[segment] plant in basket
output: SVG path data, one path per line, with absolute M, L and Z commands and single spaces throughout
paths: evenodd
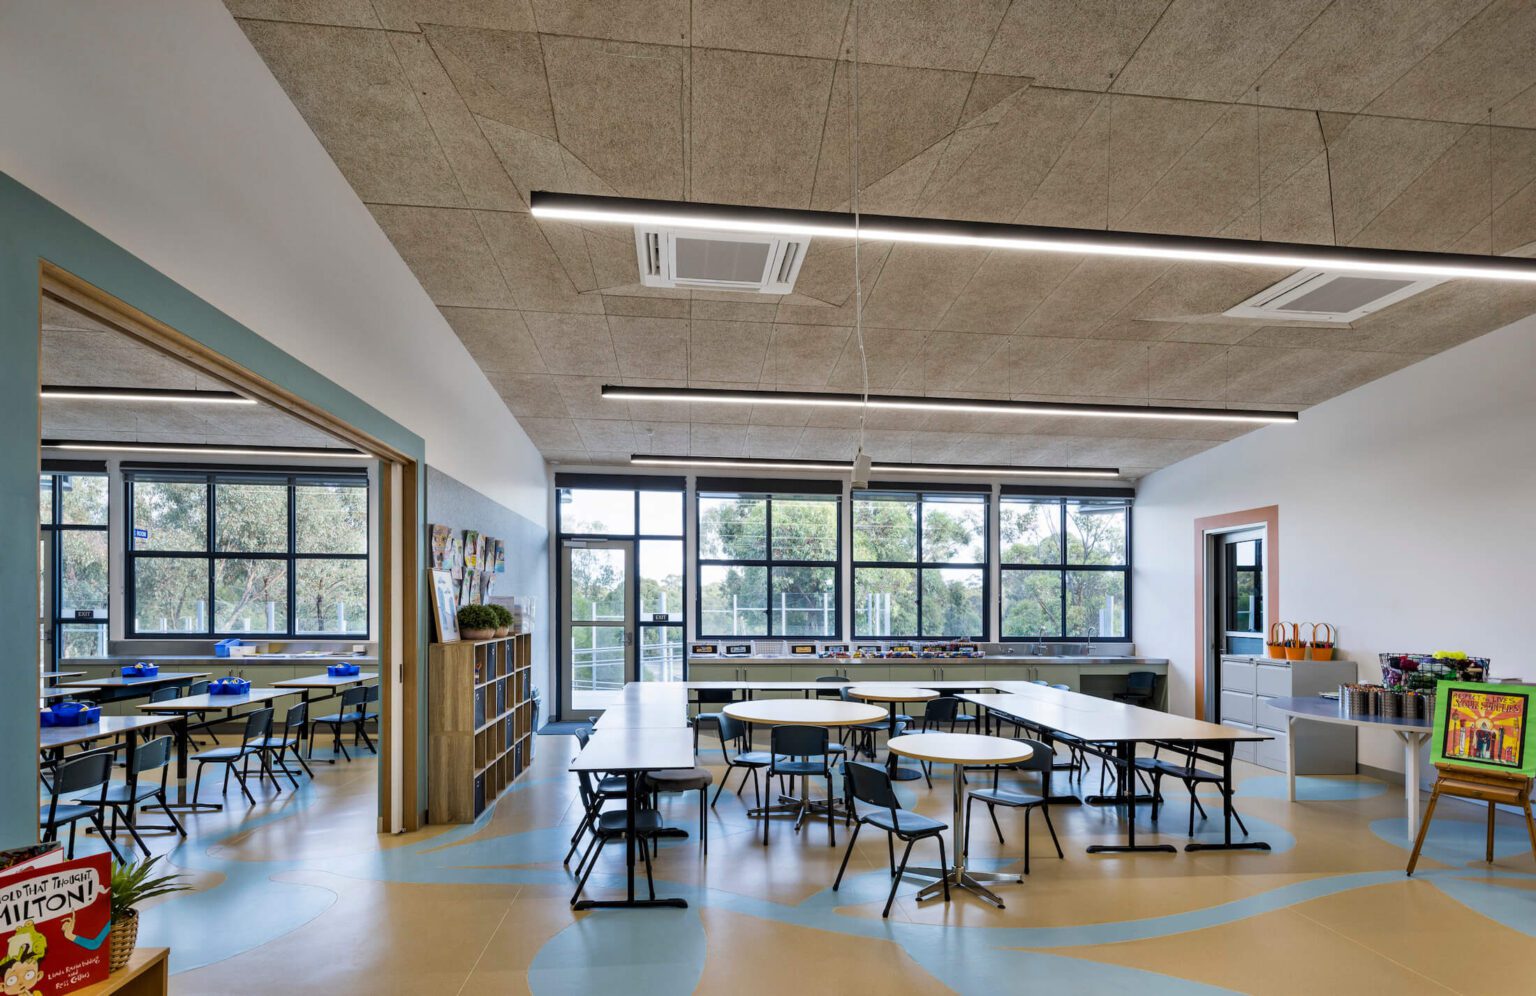
M 501 638 L 509 635 L 514 621 L 512 612 L 505 606 L 492 602 L 489 607 L 495 615 L 497 620 L 496 635 Z
M 461 637 L 470 640 L 482 640 L 494 638 L 499 619 L 490 605 L 470 604 L 462 607 L 458 610 L 457 619 Z
M 119 971 L 128 961 L 136 944 L 139 924 L 137 906 L 153 898 L 182 891 L 189 891 L 190 887 L 180 883 L 184 876 L 179 873 L 155 877 L 151 875 L 161 856 L 153 856 L 141 862 L 125 864 L 114 862 L 111 876 L 110 899 L 111 905 L 110 972 Z

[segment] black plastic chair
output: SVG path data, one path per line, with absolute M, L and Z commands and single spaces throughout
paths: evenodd
M 971 823 L 970 810 L 972 803 L 979 801 L 986 804 L 1000 844 L 1006 843 L 996 815 L 996 806 L 1023 809 L 1025 816 L 1025 835 L 1023 876 L 1030 873 L 1030 848 L 1029 819 L 1033 810 L 1038 809 L 1042 812 L 1059 858 L 1065 858 L 1049 813 L 1050 777 L 1055 765 L 1053 747 L 1041 741 L 1024 739 L 1019 742 L 1032 748 L 1034 752 L 1030 758 L 1009 766 L 1010 770 L 1039 773 L 1041 777 L 1041 794 L 1037 795 L 999 788 L 997 784 L 998 773 L 995 768 L 993 788 L 972 790 L 968 795 L 966 803 L 966 821 L 964 847 L 968 850 Z
M 801 798 L 808 801 L 810 777 L 825 778 L 827 789 L 827 823 L 829 835 L 829 846 L 835 846 L 835 809 L 828 733 L 825 727 L 782 725 L 772 728 L 770 736 L 770 761 L 766 776 L 771 783 L 773 775 L 801 779 Z M 763 845 L 767 846 L 770 819 L 765 816 L 763 822 Z M 795 827 L 799 829 L 799 816 Z
M 1154 756 L 1150 758 L 1138 758 L 1134 763 L 1134 769 L 1151 777 L 1153 800 L 1152 816 L 1155 824 L 1163 802 L 1160 785 L 1162 776 L 1178 779 L 1190 793 L 1191 803 L 1187 835 L 1193 838 L 1195 812 L 1198 808 L 1202 821 L 1208 817 L 1198 798 L 1197 791 L 1200 784 L 1214 784 L 1226 797 L 1226 804 L 1232 807 L 1232 813 L 1244 837 L 1249 834 L 1232 801 L 1232 793 L 1227 792 L 1223 773 L 1196 767 L 1196 750 L 1189 748 L 1184 761 L 1172 761 L 1158 757 L 1157 753 L 1162 749 L 1160 745 L 1154 748 Z
M 299 748 L 302 736 L 308 724 L 308 703 L 301 702 L 290 706 L 286 713 L 282 735 L 270 734 L 253 745 L 267 756 L 269 770 L 283 773 L 296 789 L 298 785 L 295 773 L 285 759 L 290 750 L 303 770 L 310 778 L 314 776 Z
M 625 808 L 596 812 L 590 828 L 593 840 L 578 865 L 578 882 L 570 903 L 577 902 L 602 850 L 609 842 L 624 839 L 628 831 L 628 814 Z M 651 859 L 651 846 L 663 828 L 660 814 L 653 808 L 636 809 L 634 817 L 636 843 L 645 863 L 647 882 L 650 898 L 656 899 Z M 590 772 L 577 771 L 584 801 L 596 796 Z
M 713 775 L 707 768 L 695 767 L 690 769 L 669 769 L 646 772 L 645 785 L 653 794 L 653 808 L 659 809 L 659 794 L 664 793 L 683 793 L 695 790 L 699 792 L 699 827 L 701 850 L 706 856 L 708 839 L 707 826 L 708 806 L 706 805 L 709 787 L 713 784 Z
M 342 737 L 343 728 L 350 723 L 354 728 L 354 746 L 359 735 L 372 752 L 374 748 L 363 725 L 369 717 L 366 709 L 369 698 L 369 687 L 360 686 L 344 690 L 341 696 L 338 712 L 314 719 L 312 726 L 326 725 L 331 727 L 333 734 L 333 752 L 339 750 L 346 761 L 352 760 Z M 308 755 L 312 760 L 315 736 L 312 729 L 309 740 Z
M 949 828 L 947 824 L 901 808 L 887 772 L 882 766 L 861 762 L 845 762 L 843 768 L 844 780 L 851 808 L 860 802 L 876 808 L 871 813 L 858 812 L 855 826 L 832 889 L 838 891 L 861 828 L 867 824 L 886 831 L 893 881 L 882 915 L 888 919 L 896 890 L 900 883 L 909 859 L 913 844 L 918 840 L 933 838 L 939 843 L 941 869 L 949 868 L 942 833 Z M 896 839 L 902 840 L 906 846 L 899 865 L 895 862 L 894 843 Z M 943 880 L 943 893 L 946 903 L 950 899 L 947 876 Z
M 1150 706 L 1153 702 L 1158 675 L 1154 672 L 1137 671 L 1129 673 L 1126 677 L 1126 687 L 1124 691 L 1113 695 L 1114 700 L 1142 706 Z
M 111 750 L 79 754 L 60 763 L 54 771 L 46 812 L 40 815 L 39 824 L 43 842 L 57 841 L 59 827 L 68 825 L 69 839 L 66 853 L 68 858 L 73 859 L 76 839 L 76 824 L 82 819 L 89 820 L 106 842 L 114 857 L 121 863 L 123 857 L 106 828 L 103 817 L 107 807 L 106 801 L 113 755 Z M 61 801 L 61 796 L 94 791 L 95 798 L 75 798 Z
M 770 753 L 750 750 L 745 725 L 729 716 L 722 714 L 718 724 L 718 732 L 727 770 L 710 803 L 712 807 L 717 803 L 720 795 L 735 769 L 743 770 L 742 783 L 743 788 L 750 773 L 754 790 L 755 808 L 763 806 L 757 771 L 768 767 L 772 759 Z
M 144 803 L 152 801 L 169 817 L 173 829 L 184 839 L 187 835 L 186 830 L 169 806 L 167 796 L 171 754 L 174 738 L 166 735 L 136 747 L 126 782 L 114 782 L 108 788 L 103 801 L 113 810 L 112 829 L 116 833 L 120 817 L 137 846 L 149 857 L 151 851 L 141 836 L 135 821 L 135 810 Z M 158 783 L 143 777 L 158 769 L 161 776 Z
M 842 734 L 852 738 L 852 745 L 856 753 L 862 753 L 872 761 L 876 759 L 876 738 L 879 734 L 888 733 L 890 729 L 888 721 L 882 720 L 865 724 L 842 728 Z M 837 690 L 842 701 L 864 704 L 861 700 L 854 699 L 846 686 Z M 898 733 L 905 727 L 898 716 Z
M 269 707 L 247 713 L 244 733 L 238 746 L 214 748 L 194 755 L 190 759 L 198 763 L 194 785 L 193 802 L 199 798 L 200 784 L 205 766 L 210 763 L 226 765 L 222 793 L 226 795 L 231 772 L 235 775 L 242 792 L 253 806 L 256 800 L 249 790 L 247 782 L 249 760 L 254 756 L 265 770 L 267 757 L 256 744 L 270 735 L 274 710 Z M 276 777 L 271 776 L 276 786 Z
M 727 689 L 698 689 L 696 703 L 701 706 L 730 704 L 736 700 L 734 691 Z M 703 724 L 710 724 L 718 726 L 723 713 L 718 711 L 705 711 L 701 709 L 693 718 L 692 723 L 695 754 L 698 752 L 700 731 Z
M 583 817 L 570 839 L 570 847 L 562 863 L 567 865 L 580 847 L 583 836 L 588 833 L 605 802 L 624 799 L 627 794 L 625 779 L 620 775 L 605 775 L 593 781 L 590 777 L 577 780 L 584 812 Z M 575 729 L 574 734 L 581 749 L 585 749 L 590 740 L 593 728 L 582 726 Z M 578 874 L 582 868 L 578 865 Z

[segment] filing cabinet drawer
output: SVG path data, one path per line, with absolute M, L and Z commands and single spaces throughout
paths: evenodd
M 1262 730 L 1279 733 L 1287 733 L 1287 716 L 1269 708 L 1268 704 L 1273 696 L 1261 695 L 1256 698 L 1255 725 Z
M 1253 726 L 1255 721 L 1255 698 L 1252 694 L 1222 690 L 1220 701 L 1222 722 L 1230 720 L 1248 727 Z
M 1252 742 L 1239 742 L 1234 745 L 1234 759 L 1254 764 L 1256 756 L 1256 745 Z M 1221 724 L 1245 732 L 1253 732 L 1253 727 L 1242 723 L 1225 721 Z
M 1258 664 L 1256 668 L 1256 691 L 1259 696 L 1281 697 L 1291 695 L 1291 677 L 1290 668 L 1284 665 Z
M 1255 691 L 1255 665 L 1248 661 L 1223 658 L 1221 664 L 1221 686 L 1223 690 L 1251 693 Z

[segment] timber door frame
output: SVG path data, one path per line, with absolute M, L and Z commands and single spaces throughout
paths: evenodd
M 418 499 L 422 469 L 413 457 L 347 423 L 314 404 L 54 264 L 40 260 L 39 294 L 89 315 L 101 323 L 202 373 L 374 456 L 380 463 L 380 566 L 377 645 L 380 656 L 380 682 L 383 690 L 379 733 L 381 745 L 378 807 L 380 832 L 419 829 L 422 824 L 422 802 L 417 791 L 420 755 L 418 694 L 423 680 L 419 637 L 420 539 L 416 525 L 421 520 Z

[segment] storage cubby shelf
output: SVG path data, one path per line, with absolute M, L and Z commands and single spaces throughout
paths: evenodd
M 431 823 L 469 823 L 479 816 L 528 766 L 532 759 L 531 636 L 525 633 L 491 640 L 432 644 L 429 653 L 429 763 L 428 816 Z

